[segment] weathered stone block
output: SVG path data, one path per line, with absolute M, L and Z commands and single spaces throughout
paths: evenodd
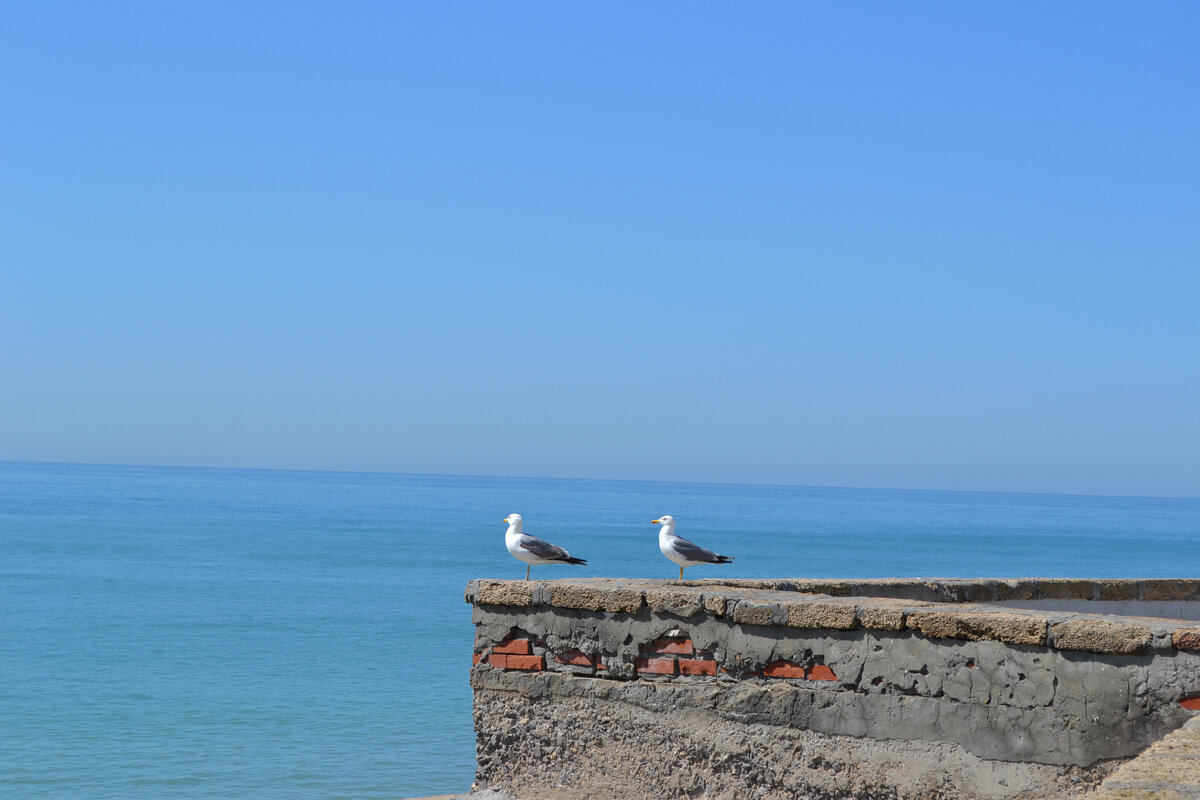
M 1200 651 L 1200 628 L 1181 628 L 1174 631 L 1172 635 L 1172 642 L 1175 648 L 1179 650 L 1192 651 Z
M 827 580 L 823 581 L 795 581 L 792 585 L 792 590 L 801 593 L 822 594 L 834 597 L 849 597 L 855 594 L 856 584 L 848 581 L 836 581 Z
M 989 602 L 993 600 L 996 589 L 994 581 L 979 581 L 977 582 L 965 581 L 961 584 L 961 593 L 964 600 L 971 603 Z
M 1097 599 L 1108 601 L 1126 601 L 1138 599 L 1139 589 L 1137 581 L 1114 579 L 1116 580 L 1099 580 L 1094 582 L 1097 589 Z
M 996 592 L 997 601 L 1020 600 L 1031 600 L 1037 596 L 1038 588 L 1036 583 L 1030 580 L 1020 579 L 1018 580 L 1011 580 L 997 581 L 995 586 Z
M 805 602 L 801 603 L 786 603 L 782 606 L 786 614 L 785 625 L 789 627 L 815 629 L 831 629 L 846 630 L 853 629 L 857 623 L 854 604 L 850 603 L 832 603 Z
M 654 611 L 660 613 L 669 613 L 684 617 L 689 617 L 697 613 L 704 605 L 704 595 L 697 590 L 655 589 L 648 589 L 644 592 L 646 604 Z
M 1015 644 L 1042 645 L 1046 643 L 1047 620 L 1040 616 L 977 612 L 935 611 L 920 611 L 908 614 L 907 626 L 921 631 L 926 637 L 943 639 L 996 640 Z
M 535 583 L 523 581 L 499 581 L 479 580 L 476 598 L 476 602 L 482 604 L 517 606 L 530 606 L 534 604 L 534 590 L 540 585 Z
M 560 585 L 556 584 L 550 586 L 550 605 L 560 607 L 596 611 L 633 613 L 641 609 L 644 604 L 643 592 L 639 590 L 620 588 L 599 587 L 581 584 L 572 584 Z
M 704 606 L 705 610 L 714 615 L 719 616 L 723 616 L 726 612 L 727 604 L 727 600 L 724 596 L 718 595 L 712 596 L 706 595 L 704 599 Z
M 1130 623 L 1118 623 L 1092 619 L 1081 618 L 1054 624 L 1051 629 L 1051 642 L 1055 648 L 1101 653 L 1133 654 L 1142 652 L 1150 643 L 1152 636 L 1150 629 L 1144 626 Z
M 905 611 L 899 607 L 862 605 L 857 608 L 857 618 L 860 625 L 866 629 L 899 631 L 905 629 Z
M 733 613 L 733 619 L 734 623 L 765 626 L 774 625 L 777 606 L 760 604 L 746 601 L 739 601 L 735 607 Z
M 1195 599 L 1200 594 L 1200 581 L 1196 580 L 1154 579 L 1144 581 L 1144 599 L 1148 601 L 1171 601 Z
M 1066 579 L 1043 579 L 1038 582 L 1040 597 L 1044 599 L 1056 599 L 1093 600 L 1095 595 L 1095 586 L 1092 580 Z

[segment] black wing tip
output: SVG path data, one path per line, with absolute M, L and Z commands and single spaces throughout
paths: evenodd
M 569 557 L 562 559 L 565 563 L 572 564 L 578 564 L 583 565 L 587 563 L 586 560 L 574 557 Z
M 733 561 L 733 557 L 723 556 L 717 556 L 717 559 L 715 563 L 722 564 L 730 563 Z

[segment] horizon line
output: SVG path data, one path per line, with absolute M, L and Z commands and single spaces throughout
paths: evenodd
M 739 481 L 700 481 L 599 477 L 512 475 L 492 475 L 473 473 L 404 472 L 396 471 L 341 469 L 311 469 L 288 467 L 262 467 L 68 461 L 0 459 L 0 464 L 23 464 L 38 465 L 210 470 L 268 472 L 322 473 L 408 477 L 474 478 L 516 480 L 646 483 L 676 484 L 700 486 L 729 486 L 866 491 L 887 491 L 960 494 L 1024 495 L 1030 496 L 1191 501 L 1200 500 L 1200 496 L 1186 497 L 1164 495 L 1102 494 L 1079 492 L 1023 491 L 984 489 L 949 489 L 945 488 L 858 486 L 823 484 L 761 483 Z

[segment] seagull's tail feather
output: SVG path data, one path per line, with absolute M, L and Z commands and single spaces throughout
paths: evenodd
M 586 560 L 574 557 L 567 557 L 560 560 L 568 564 L 587 564 Z

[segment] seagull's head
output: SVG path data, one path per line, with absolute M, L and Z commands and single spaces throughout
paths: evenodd
M 652 520 L 652 524 L 661 524 L 665 526 L 670 526 L 674 524 L 674 520 L 672 516 L 668 515 L 663 515 L 658 519 Z
M 519 524 L 523 521 L 521 515 L 514 513 L 512 513 L 502 520 L 502 521 L 511 525 L 515 524 Z

